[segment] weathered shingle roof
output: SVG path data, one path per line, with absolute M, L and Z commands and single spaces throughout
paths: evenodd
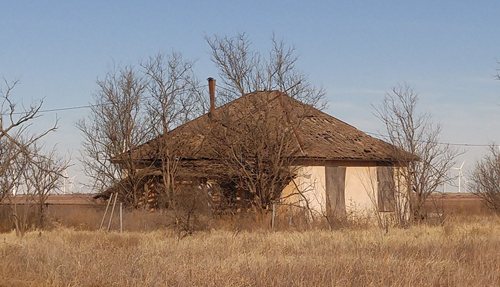
M 390 144 L 373 137 L 338 119 L 298 101 L 279 91 L 262 91 L 247 94 L 215 110 L 215 117 L 222 115 L 228 115 L 238 121 L 245 120 L 252 120 L 252 115 L 259 111 L 255 103 L 259 102 L 272 107 L 274 114 L 279 117 L 286 117 L 291 120 L 299 120 L 295 133 L 301 152 L 297 154 L 297 158 L 331 161 L 366 161 L 389 162 L 401 161 L 402 153 L 407 160 L 416 160 L 415 156 L 402 152 Z M 158 151 L 159 141 L 168 140 L 171 150 L 175 150 L 180 157 L 187 160 L 216 160 L 210 150 L 204 147 L 207 139 L 206 131 L 210 128 L 210 124 L 213 119 L 208 113 L 196 119 L 178 127 L 168 133 L 150 141 L 125 154 L 116 157 L 114 161 L 119 161 L 123 156 L 130 155 L 135 160 L 150 161 L 158 157 Z

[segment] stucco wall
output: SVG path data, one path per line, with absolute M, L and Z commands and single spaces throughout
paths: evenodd
M 346 214 L 349 216 L 373 216 L 378 209 L 378 194 L 377 166 L 370 167 L 347 167 L 345 178 L 345 196 Z M 326 191 L 325 166 L 308 166 L 299 168 L 298 175 L 294 183 L 290 183 L 283 192 L 283 196 L 287 202 L 300 205 L 305 206 L 304 196 L 307 200 L 308 204 L 315 214 L 326 215 Z M 397 206 L 395 207 L 407 217 L 409 216 L 407 189 L 401 179 L 400 172 L 405 171 L 401 168 L 395 168 L 394 173 L 395 181 L 397 190 L 395 196 Z M 297 186 L 303 195 L 303 197 L 297 195 Z
M 282 194 L 286 202 L 295 204 L 297 203 L 304 207 L 306 203 L 305 200 L 311 209 L 317 212 L 325 212 L 325 204 L 326 200 L 325 187 L 325 166 L 309 166 L 307 167 L 299 167 L 297 176 L 294 181 L 289 184 L 284 190 Z M 302 195 L 297 194 L 299 191 Z
M 376 210 L 378 185 L 377 178 L 377 167 L 347 167 L 346 172 L 345 193 L 346 211 L 348 215 L 362 216 L 366 216 Z
M 308 166 L 299 168 L 297 178 L 284 189 L 283 194 L 286 202 L 305 206 L 304 196 L 305 197 L 310 208 L 317 214 L 326 215 L 326 191 L 325 166 Z M 365 215 L 374 210 L 377 198 L 377 178 L 376 167 L 346 167 L 345 194 L 346 211 L 348 215 Z M 303 196 L 297 195 L 297 186 Z

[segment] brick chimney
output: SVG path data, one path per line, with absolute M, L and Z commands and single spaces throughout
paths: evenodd
M 210 106 L 209 115 L 211 118 L 214 114 L 215 110 L 215 92 L 216 80 L 213 78 L 210 77 L 206 80 L 208 80 L 209 91 L 210 101 Z

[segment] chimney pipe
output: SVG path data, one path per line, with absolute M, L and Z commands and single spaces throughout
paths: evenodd
M 213 78 L 210 77 L 206 80 L 208 80 L 209 91 L 210 101 L 210 106 L 209 115 L 212 116 L 214 115 L 215 109 L 215 90 L 216 80 Z

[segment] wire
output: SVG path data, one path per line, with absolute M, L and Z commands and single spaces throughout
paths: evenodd
M 69 107 L 57 108 L 41 110 L 38 112 L 42 113 L 51 112 L 64 111 L 73 110 L 90 108 L 99 106 L 104 105 L 111 104 L 109 103 L 104 103 L 106 104 L 89 105 L 75 106 Z
M 91 104 L 87 105 L 73 106 L 59 108 L 55 108 L 40 110 L 37 112 L 42 113 L 64 111 L 68 111 L 72 110 L 85 109 L 102 106 L 114 104 L 110 102 L 109 103 Z M 435 142 L 436 144 L 443 145 L 457 146 L 466 147 L 481 147 L 500 146 L 495 144 L 486 144 L 464 143 L 440 142 Z M 365 131 L 360 130 L 367 134 L 379 137 L 386 139 L 389 137 L 383 134 Z M 13 115 L 26 114 L 28 112 L 15 112 L 11 114 Z M 219 89 L 220 88 L 224 89 L 228 91 L 230 90 L 227 88 L 222 86 L 216 85 Z M 206 84 L 201 85 L 194 88 L 201 88 L 209 86 Z M 6 114 L 0 114 L 2 116 L 10 115 L 10 113 Z M 151 99 L 150 95 L 149 97 L 144 97 L 144 99 Z
M 429 142 L 430 143 L 435 143 L 441 145 L 459 146 L 468 147 L 484 147 L 497 146 L 499 145 L 493 144 L 483 144 L 465 143 L 461 143 L 441 142 L 437 142 L 423 141 L 419 141 L 423 143 Z M 387 137 L 389 136 L 377 133 L 365 131 L 361 131 L 363 132 L 367 134 L 368 134 L 384 138 L 385 139 L 389 138 Z
M 45 113 L 49 112 L 66 111 L 73 110 L 84 109 L 102 106 L 114 104 L 111 102 L 107 103 L 93 104 L 76 106 L 72 106 L 59 108 L 55 108 L 39 110 L 38 113 Z M 17 115 L 21 115 L 26 114 L 31 111 L 29 109 L 28 111 L 20 112 L 6 113 L 0 114 L 0 116 Z M 207 87 L 207 85 L 201 85 L 199 86 L 193 88 L 198 88 Z M 151 98 L 153 97 L 149 96 L 147 97 L 143 97 L 143 99 L 153 99 Z

